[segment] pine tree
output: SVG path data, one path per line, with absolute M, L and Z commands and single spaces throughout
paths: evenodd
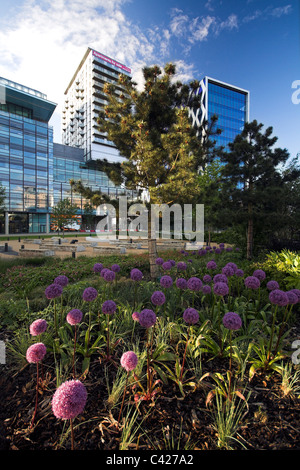
M 197 107 L 199 99 L 194 92 L 199 86 L 197 80 L 185 85 L 176 79 L 176 67 L 172 64 L 166 64 L 163 70 L 157 66 L 143 68 L 144 86 L 142 91 L 138 90 L 137 84 L 125 75 L 120 75 L 117 84 L 105 84 L 104 89 L 108 102 L 98 120 L 99 126 L 102 132 L 106 132 L 108 140 L 114 143 L 120 153 L 124 158 L 124 162 L 111 164 L 105 160 L 97 162 L 97 168 L 106 172 L 107 176 L 117 185 L 122 184 L 128 189 L 140 191 L 146 190 L 150 198 L 150 204 L 174 203 L 179 204 L 195 202 L 200 193 L 199 186 L 196 176 L 200 168 L 205 166 L 206 159 L 211 150 L 211 142 L 208 138 L 202 141 L 198 138 L 197 129 L 193 128 L 188 116 L 188 107 Z M 151 224 L 148 220 L 148 242 L 151 277 L 155 278 L 158 272 L 155 260 L 157 256 L 156 239 L 151 236 Z M 79 185 L 75 188 L 83 194 Z
M 222 173 L 224 184 L 222 193 L 223 199 L 223 216 L 233 224 L 244 225 L 247 235 L 247 258 L 249 259 L 253 256 L 254 240 L 254 235 L 258 234 L 262 238 L 265 231 L 274 229 L 276 225 L 276 219 L 284 188 L 285 179 L 280 172 L 280 165 L 284 165 L 289 157 L 288 150 L 279 148 L 273 148 L 278 138 L 272 135 L 273 130 L 270 126 L 263 132 L 263 125 L 255 120 L 245 124 L 244 129 L 229 145 L 229 152 L 223 151 L 221 159 L 224 165 Z

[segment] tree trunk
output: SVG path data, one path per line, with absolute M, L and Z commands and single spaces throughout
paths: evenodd
M 159 268 L 156 262 L 158 255 L 157 251 L 156 238 L 152 238 L 151 228 L 151 224 L 148 224 L 148 249 L 149 253 L 150 273 L 151 279 L 154 280 L 158 278 L 159 274 Z
M 248 222 L 247 241 L 247 259 L 251 259 L 253 255 L 253 212 L 252 203 L 249 203 L 248 206 Z

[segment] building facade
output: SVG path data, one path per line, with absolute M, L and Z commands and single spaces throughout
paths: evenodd
M 112 83 L 117 84 L 120 73 L 130 76 L 131 70 L 124 65 L 90 48 L 88 48 L 83 58 L 73 76 L 65 92 L 65 99 L 63 107 L 62 128 L 62 144 L 84 149 L 84 158 L 86 161 L 98 159 L 104 159 L 115 162 L 123 160 L 113 144 L 107 140 L 106 135 L 99 131 L 97 120 L 99 113 L 108 102 L 103 91 L 104 83 Z M 117 87 L 116 93 L 121 93 L 122 89 Z
M 50 195 L 53 190 L 53 129 L 48 123 L 55 109 L 56 104 L 47 100 L 47 96 L 38 91 L 0 77 L 1 98 L 0 109 L 0 181 L 6 189 L 5 213 L 1 220 L 0 228 L 2 233 L 35 232 L 46 232 L 49 228 L 49 220 L 48 216 L 50 203 Z
M 110 181 L 105 173 L 96 169 L 94 160 L 86 160 L 86 149 L 75 146 L 53 143 L 53 128 L 49 125 L 49 121 L 56 107 L 55 103 L 48 101 L 46 95 L 40 92 L 6 79 L 0 77 L 0 181 L 5 190 L 5 210 L 4 215 L 0 216 L 0 233 L 5 234 L 30 233 L 49 233 L 51 229 L 51 215 L 52 207 L 56 205 L 59 200 L 69 198 L 78 208 L 77 214 L 80 224 L 85 212 L 84 206 L 88 201 L 80 195 L 72 191 L 69 181 L 72 179 L 81 181 L 95 191 L 100 191 L 115 199 L 120 195 L 126 195 L 129 200 L 135 197 L 134 193 L 123 188 L 117 187 Z
M 209 121 L 213 115 L 218 115 L 218 120 L 215 127 L 221 129 L 222 133 L 214 137 L 216 141 L 216 146 L 223 146 L 225 150 L 228 150 L 228 143 L 232 142 L 236 136 L 243 130 L 245 122 L 249 121 L 250 97 L 249 91 L 243 89 L 206 76 L 201 81 L 199 87 L 195 93 L 200 96 L 200 107 L 197 109 L 190 109 L 189 114 L 194 126 L 200 128 L 205 121 Z M 205 135 L 205 128 L 202 133 Z

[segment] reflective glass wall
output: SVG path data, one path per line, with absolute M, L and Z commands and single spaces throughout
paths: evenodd
M 247 93 L 234 89 L 229 88 L 218 83 L 214 83 L 208 80 L 208 107 L 208 121 L 215 114 L 219 117 L 216 126 L 223 131 L 220 135 L 215 137 L 217 146 L 223 146 L 228 150 L 228 143 L 233 141 L 236 136 L 243 130 L 247 117 L 248 96 Z
M 26 231 L 30 232 L 45 231 L 46 223 L 46 214 L 49 210 L 49 191 L 53 185 L 53 130 L 45 123 L 33 120 L 26 117 L 5 111 L 0 109 L 0 181 L 6 189 L 6 198 L 5 205 L 9 215 L 10 232 L 15 233 Z M 20 213 L 26 213 L 26 217 L 21 217 Z M 44 213 L 43 217 L 39 217 L 38 213 Z

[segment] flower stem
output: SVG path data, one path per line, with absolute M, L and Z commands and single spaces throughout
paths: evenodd
M 129 375 L 129 371 L 127 371 L 126 381 L 124 390 L 122 402 L 119 414 L 117 425 L 117 427 L 119 427 L 119 423 L 121 418 L 122 411 L 124 403 L 124 402 L 126 391 L 128 380 Z
M 70 419 L 71 435 L 71 449 L 74 450 L 74 436 L 73 423 L 73 419 Z
M 189 337 L 190 325 L 189 325 L 187 333 L 187 336 L 185 348 L 183 359 L 181 370 L 180 377 L 179 381 L 181 382 L 182 380 L 183 372 L 185 361 L 187 349 L 188 341 L 189 341 Z
M 76 376 L 75 371 L 75 358 L 76 346 L 77 332 L 76 328 L 76 324 L 75 324 L 74 341 L 73 359 L 73 376 L 75 381 Z
M 35 408 L 34 413 L 32 419 L 30 428 L 34 427 L 33 426 L 37 411 L 38 400 L 38 396 L 39 378 L 39 364 L 37 361 L 37 371 L 36 388 L 36 393 Z
M 273 319 L 272 324 L 271 333 L 269 345 L 268 352 L 267 360 L 267 364 L 269 363 L 271 352 L 273 340 L 275 324 L 276 317 L 278 306 L 278 304 L 277 304 L 273 315 Z

